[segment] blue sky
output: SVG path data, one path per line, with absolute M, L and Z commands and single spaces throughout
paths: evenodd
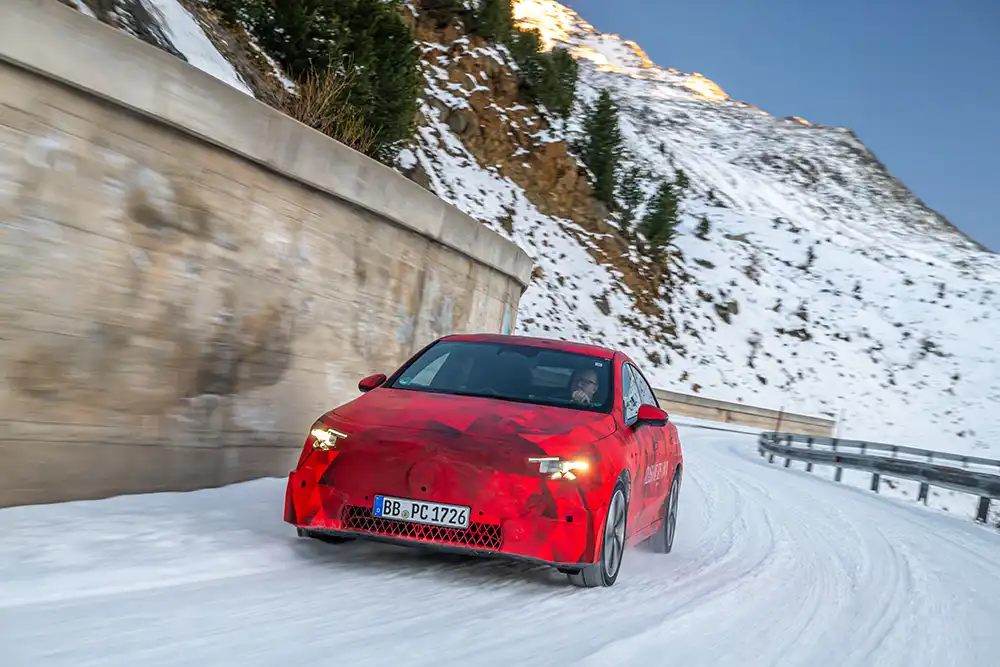
M 929 206 L 939 211 L 961 230 L 995 251 L 1000 251 L 1000 0 L 683 0 L 562 0 L 602 32 L 617 33 L 640 44 L 657 64 L 702 74 L 719 84 L 730 96 L 747 101 L 776 116 L 798 115 L 814 123 L 851 127 L 897 177 Z

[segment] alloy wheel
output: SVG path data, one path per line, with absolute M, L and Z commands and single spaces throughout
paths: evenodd
M 605 574 L 608 578 L 614 578 L 621 564 L 625 546 L 626 510 L 624 495 L 619 488 L 615 490 L 608 513 L 608 517 L 605 529 L 603 558 Z

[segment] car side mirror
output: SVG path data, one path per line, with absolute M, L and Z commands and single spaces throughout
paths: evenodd
M 659 408 L 648 404 L 644 404 L 639 407 L 636 423 L 636 427 L 645 424 L 662 427 L 666 425 L 669 418 L 667 413 Z
M 387 376 L 383 374 L 377 374 L 367 377 L 360 381 L 358 388 L 362 393 L 366 393 L 380 386 L 386 382 Z

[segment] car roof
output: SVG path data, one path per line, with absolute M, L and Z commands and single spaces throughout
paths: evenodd
M 443 337 L 441 340 L 461 342 L 483 342 L 530 346 L 588 355 L 604 359 L 612 359 L 616 352 L 611 349 L 600 346 L 568 341 L 526 336 L 482 333 L 476 334 L 456 334 Z

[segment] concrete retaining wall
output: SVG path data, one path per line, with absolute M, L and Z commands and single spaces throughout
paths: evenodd
M 833 436 L 836 421 L 811 416 L 779 411 L 656 389 L 655 393 L 662 407 L 669 413 L 683 416 L 764 429 L 779 430 L 783 432 L 817 436 Z
M 101 497 L 121 493 L 192 489 L 284 473 L 293 465 L 305 431 L 319 413 L 355 395 L 358 380 L 370 372 L 391 370 L 415 350 L 439 335 L 455 331 L 499 331 L 512 317 L 533 265 L 522 250 L 395 172 L 297 123 L 186 63 L 50 0 L 4 0 L 0 30 L 0 506 Z

